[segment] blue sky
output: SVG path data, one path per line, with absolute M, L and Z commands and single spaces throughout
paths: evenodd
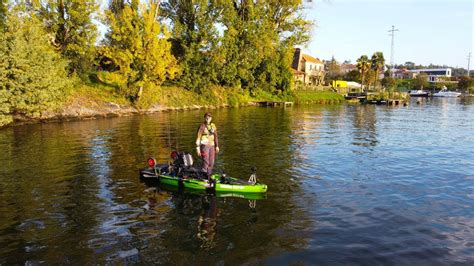
M 315 21 L 310 43 L 302 50 L 321 59 L 330 59 L 333 54 L 337 61 L 351 60 L 353 63 L 360 55 L 365 54 L 370 57 L 375 51 L 382 51 L 388 64 L 390 57 L 391 38 L 388 32 L 393 24 L 399 31 L 395 33 L 395 43 L 394 62 L 398 64 L 410 61 L 423 65 L 434 64 L 457 66 L 467 68 L 467 58 L 469 52 L 474 52 L 473 43 L 474 20 L 473 16 L 474 0 L 366 0 L 313 0 L 305 4 L 308 8 L 305 11 L 306 18 Z M 471 58 L 471 69 L 474 69 L 474 54 Z

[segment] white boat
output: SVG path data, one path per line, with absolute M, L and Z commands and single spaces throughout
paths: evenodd
M 419 97 L 426 97 L 428 96 L 428 92 L 427 91 L 419 90 L 410 90 L 409 94 L 410 96 Z
M 433 97 L 457 97 L 461 95 L 461 93 L 457 92 L 448 91 L 446 87 L 447 86 L 443 86 L 443 88 L 438 92 L 433 94 Z

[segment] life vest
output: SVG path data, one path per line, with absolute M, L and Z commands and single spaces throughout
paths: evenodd
M 212 123 L 209 125 L 205 124 L 205 128 L 201 135 L 200 144 L 203 145 L 207 145 L 214 146 L 215 142 L 214 141 L 215 138 L 214 133 L 215 133 L 217 128 L 216 127 L 214 123 Z

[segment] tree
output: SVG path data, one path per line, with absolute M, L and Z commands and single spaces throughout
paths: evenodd
M 109 82 L 116 83 L 119 87 L 121 92 L 133 102 L 137 103 L 145 86 L 154 86 L 162 84 L 167 79 L 173 79 L 178 71 L 176 60 L 171 54 L 171 44 L 167 39 L 169 35 L 168 31 L 157 22 L 158 5 L 152 1 L 147 4 L 138 5 L 138 1 L 132 1 L 132 3 L 127 3 L 121 12 L 117 14 L 108 9 L 107 14 L 107 22 L 110 27 L 107 40 L 102 48 L 102 55 L 106 63 L 113 66 L 114 70 L 105 77 Z
M 371 86 L 372 84 L 374 89 L 375 88 L 375 84 L 377 79 L 377 77 L 376 73 L 374 69 L 369 68 L 365 75 L 365 82 L 367 85 L 367 90 L 369 90 Z
M 413 84 L 416 89 L 418 89 L 422 90 L 423 88 L 428 86 L 428 76 L 426 74 L 422 73 L 422 74 L 417 75 L 415 79 Z
M 382 80 L 382 85 L 386 88 L 390 88 L 388 89 L 392 90 L 396 87 L 397 81 L 397 80 L 389 75 L 385 75 L 385 76 Z
M 361 85 L 363 89 L 364 87 L 364 79 L 366 74 L 370 69 L 370 63 L 368 58 L 367 55 L 362 55 L 361 57 L 357 59 L 357 67 L 359 71 L 361 74 Z M 367 93 L 367 88 L 365 88 L 365 92 Z
M 7 6 L 7 0 L 0 0 L 0 32 L 6 25 L 6 21 L 8 9 Z
M 415 63 L 408 61 L 404 63 L 404 66 L 405 68 L 410 70 L 415 68 L 416 64 L 415 66 Z
M 375 75 L 374 88 L 375 86 L 376 88 L 379 77 L 379 73 L 384 70 L 383 69 L 385 64 L 385 60 L 382 52 L 376 52 L 372 55 L 371 62 L 371 69 L 374 71 Z
M 335 59 L 333 56 L 332 58 L 328 65 L 328 69 L 327 74 L 326 76 L 328 81 L 336 80 L 342 78 L 343 74 L 342 76 L 341 68 L 339 64 Z
M 3 42 L 0 60 L 0 97 L 5 102 L 6 96 L 9 106 L 2 108 L 1 112 L 10 114 L 15 113 L 35 117 L 39 117 L 46 111 L 50 110 L 58 105 L 62 100 L 70 83 L 67 77 L 66 69 L 67 63 L 56 51 L 49 43 L 48 35 L 44 30 L 40 21 L 36 18 L 35 14 L 28 13 L 24 5 L 18 4 L 9 15 L 7 19 L 7 26 L 5 32 L 2 37 Z
M 292 76 L 290 69 L 293 49 L 294 45 L 303 43 L 309 39 L 309 22 L 303 19 L 301 1 L 294 0 L 288 1 L 219 1 L 205 0 L 189 1 L 171 0 L 163 4 L 164 15 L 171 20 L 173 27 L 173 53 L 179 60 L 183 70 L 180 80 L 181 84 L 187 88 L 195 90 L 199 90 L 212 84 L 217 84 L 228 87 L 240 87 L 251 91 L 262 88 L 271 91 L 275 90 L 280 91 L 288 89 L 291 85 Z M 221 33 L 217 30 L 216 25 L 220 25 Z
M 466 77 L 460 77 L 459 80 L 458 84 L 458 88 L 461 90 L 465 90 L 472 89 L 473 86 L 474 88 L 474 78 Z
M 291 59 L 294 45 L 304 44 L 309 38 L 309 30 L 311 23 L 303 18 L 302 13 L 303 7 L 301 1 L 296 0 L 288 1 L 235 1 L 225 8 L 222 17 L 222 23 L 227 29 L 224 33 L 222 44 L 230 67 L 225 69 L 225 76 L 231 79 L 229 83 L 236 83 L 252 91 L 262 88 L 275 92 L 280 92 L 290 88 L 292 76 L 290 70 Z
M 358 70 L 352 70 L 347 73 L 346 74 L 344 78 L 345 78 L 345 80 L 349 81 L 353 81 L 360 82 L 361 80 L 361 76 Z
M 64 57 L 69 60 L 69 72 L 87 72 L 92 67 L 95 56 L 95 44 L 97 36 L 97 26 L 92 21 L 93 16 L 98 10 L 98 5 L 95 0 L 49 0 L 45 1 L 36 1 L 38 4 L 37 8 L 40 19 L 42 19 L 48 31 L 54 35 L 52 42 L 61 52 Z
M 182 72 L 180 76 L 179 83 L 186 88 L 196 91 L 200 91 L 214 83 L 217 83 L 218 68 L 217 61 L 224 60 L 225 56 L 218 49 L 219 36 L 218 31 L 215 25 L 223 9 L 214 1 L 201 0 L 193 1 L 171 0 L 162 4 L 163 16 L 171 21 L 173 27 L 171 41 L 173 45 L 172 50 L 173 55 L 178 59 Z
M 2 18 L 4 23 L 0 29 L 0 127 L 11 122 L 12 120 L 10 109 L 11 105 L 10 106 L 11 91 L 7 88 L 8 78 L 8 55 L 6 33 L 6 12 L 4 17 Z

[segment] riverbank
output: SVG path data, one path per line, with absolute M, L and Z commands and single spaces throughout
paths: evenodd
M 225 88 L 217 86 L 203 90 L 199 93 L 187 90 L 180 87 L 163 86 L 145 89 L 138 103 L 133 105 L 126 99 L 116 92 L 115 88 L 108 86 L 93 84 L 83 84 L 72 91 L 62 105 L 54 110 L 41 113 L 39 117 L 31 117 L 18 114 L 12 115 L 12 122 L 0 127 L 45 122 L 65 121 L 123 116 L 167 111 L 201 109 L 214 109 L 219 108 L 253 106 L 260 101 L 290 101 L 296 104 L 339 104 L 345 101 L 343 96 L 335 92 L 306 90 L 293 91 L 279 95 L 261 91 L 252 95 L 247 91 L 236 88 Z

